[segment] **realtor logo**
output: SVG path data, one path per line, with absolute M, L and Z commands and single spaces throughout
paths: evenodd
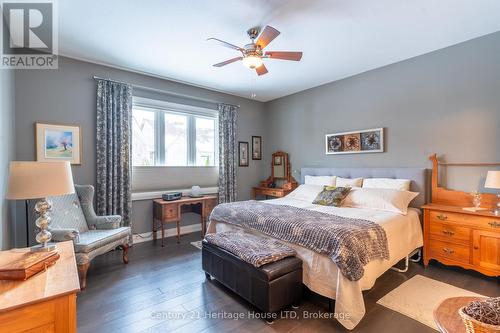
M 46 0 L 44 1 L 31 2 L 15 1 L 2 3 L 2 52 L 1 67 L 15 69 L 53 69 L 57 68 L 57 37 L 55 23 L 57 22 L 55 16 L 55 4 L 51 1 Z

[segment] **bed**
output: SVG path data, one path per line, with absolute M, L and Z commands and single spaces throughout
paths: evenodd
M 303 262 L 303 282 L 311 290 L 321 295 L 335 300 L 335 317 L 345 328 L 352 329 L 361 321 L 365 313 L 365 309 L 362 291 L 372 288 L 377 278 L 398 262 L 423 245 L 422 230 L 420 220 L 420 207 L 426 202 L 427 194 L 426 170 L 419 168 L 302 168 L 301 173 L 301 183 L 303 184 L 306 175 L 315 176 L 323 176 L 332 175 L 345 178 L 388 178 L 411 179 L 410 191 L 420 193 L 411 203 L 407 215 L 364 208 L 351 208 L 314 205 L 308 202 L 295 199 L 291 196 L 277 199 L 267 200 L 266 203 L 294 206 L 300 208 L 347 217 L 364 219 L 375 222 L 383 228 L 386 232 L 389 251 L 389 260 L 376 259 L 370 262 L 364 267 L 365 272 L 362 278 L 356 281 L 349 280 L 342 274 L 335 263 L 328 257 L 296 244 L 285 242 L 297 251 L 297 255 Z M 242 228 L 233 224 L 211 220 L 207 232 L 212 233 L 229 231 L 244 232 L 256 234 L 262 237 L 270 237 L 255 230 Z

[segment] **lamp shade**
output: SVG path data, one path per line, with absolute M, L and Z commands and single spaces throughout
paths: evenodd
M 22 200 L 42 198 L 50 196 L 57 196 L 74 193 L 74 185 L 72 176 L 71 167 L 69 162 L 43 162 L 21 161 L 14 161 L 10 163 L 8 190 L 6 198 L 12 200 Z
M 500 171 L 488 171 L 485 183 L 485 188 L 487 188 L 500 189 Z

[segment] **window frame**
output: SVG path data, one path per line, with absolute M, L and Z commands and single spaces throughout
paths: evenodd
M 193 106 L 185 104 L 174 103 L 161 100 L 133 96 L 132 110 L 137 109 L 154 112 L 155 118 L 155 144 L 154 142 L 155 151 L 154 166 L 131 165 L 134 168 L 163 167 L 164 168 L 211 168 L 218 167 L 219 144 L 218 125 L 218 110 Z M 174 114 L 186 116 L 187 120 L 187 165 L 171 166 L 173 165 L 165 165 L 165 114 Z M 214 165 L 206 166 L 196 165 L 196 118 L 214 119 Z

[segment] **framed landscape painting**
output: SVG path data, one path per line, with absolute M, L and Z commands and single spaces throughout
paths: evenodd
M 36 141 L 37 161 L 44 162 L 68 161 L 72 164 L 81 165 L 81 131 L 79 126 L 36 123 L 36 131 L 35 135 Z
M 384 152 L 384 139 L 383 128 L 377 128 L 375 129 L 370 129 L 357 131 L 329 134 L 325 135 L 326 154 L 341 154 L 364 153 L 369 153 Z

